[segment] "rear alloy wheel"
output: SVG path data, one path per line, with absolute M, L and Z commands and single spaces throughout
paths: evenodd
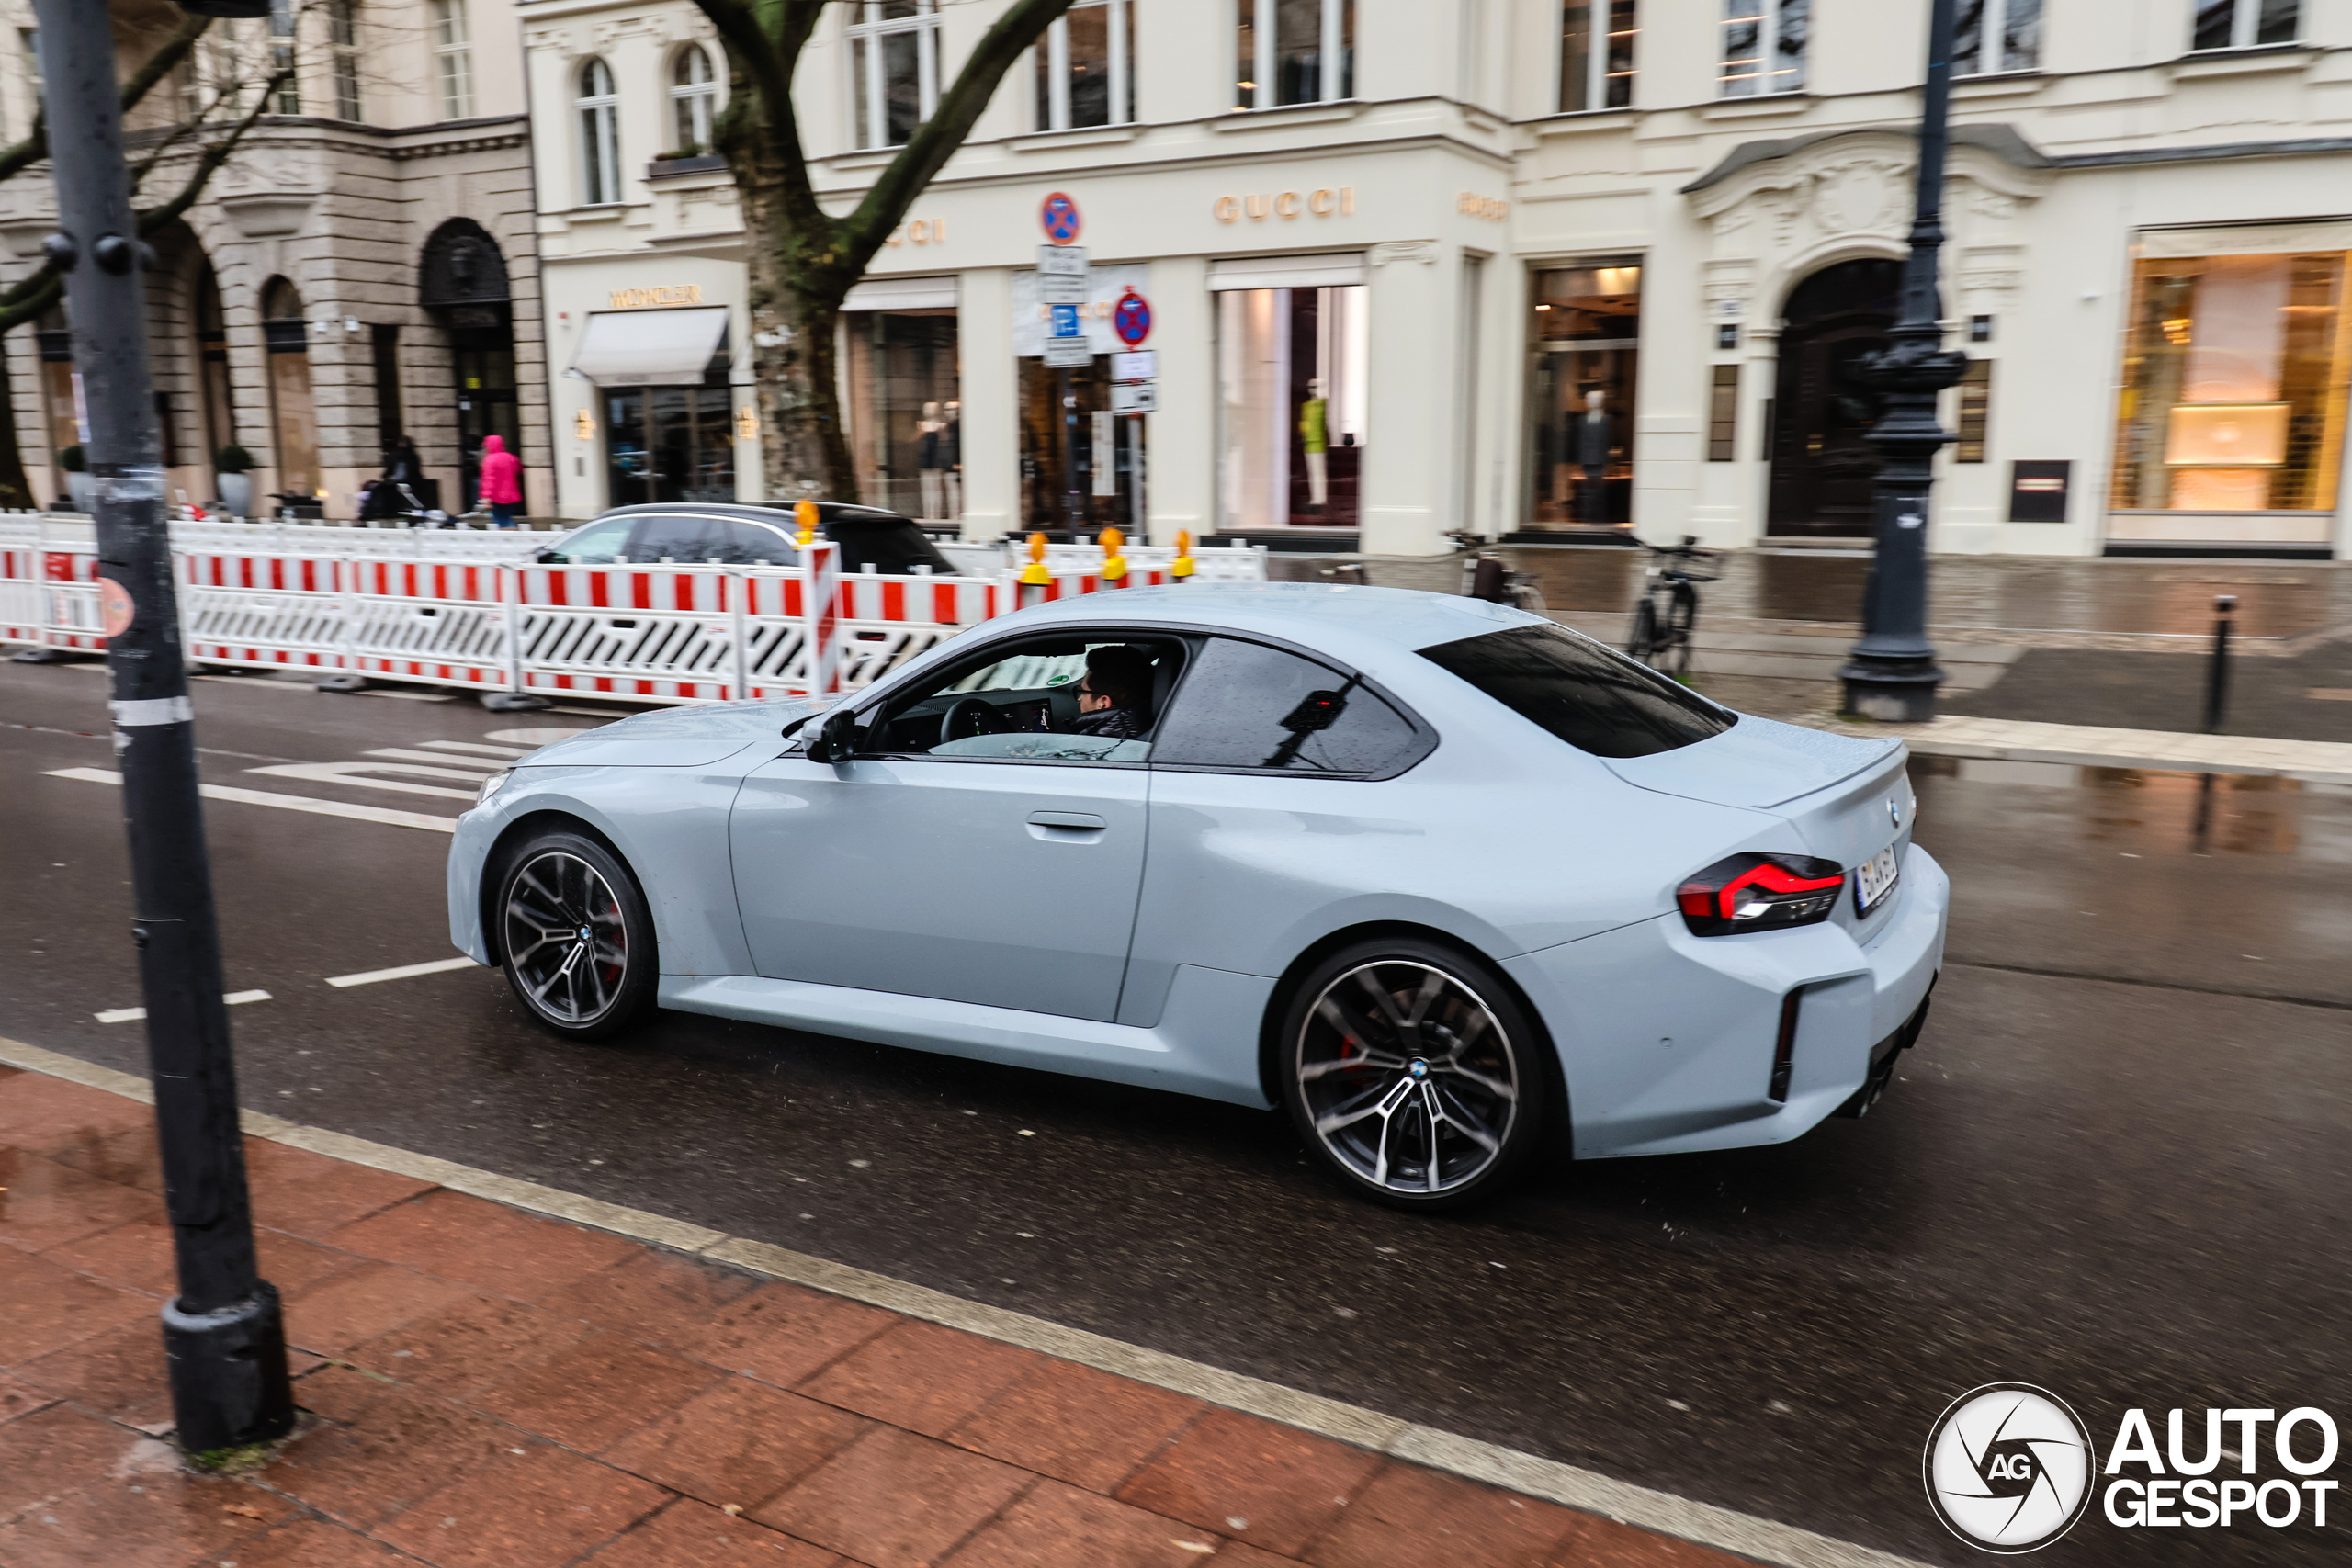
M 632 1023 L 651 999 L 657 965 L 650 911 L 633 876 L 604 846 L 578 833 L 555 830 L 537 834 L 510 857 L 499 889 L 500 941 L 505 972 L 517 997 L 538 1022 L 557 1034 L 581 1041 L 605 1039 Z
M 1536 1032 L 1509 989 L 1481 965 L 1434 943 L 1398 940 L 1361 944 L 1331 956 L 1308 975 L 1293 997 L 1282 1038 L 1283 1098 L 1302 1135 L 1335 1170 L 1360 1190 L 1393 1206 L 1433 1211 L 1466 1203 L 1508 1184 L 1540 1142 L 1550 1096 Z

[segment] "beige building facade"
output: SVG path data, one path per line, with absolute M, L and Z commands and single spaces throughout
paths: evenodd
M 232 444 L 251 456 L 254 512 L 297 511 L 348 519 L 397 436 L 414 440 L 435 500 L 454 513 L 473 502 L 483 437 L 498 434 L 525 461 L 526 513 L 549 513 L 554 502 L 521 38 L 512 0 L 286 0 L 272 19 L 215 23 L 187 67 L 152 94 L 127 129 L 134 158 L 229 87 L 244 95 L 282 58 L 297 72 L 187 217 L 152 238 L 158 260 L 148 279 L 151 345 L 172 498 L 211 508 L 220 492 L 215 458 Z M 69 339 L 61 311 L 6 338 L 12 408 L 28 479 L 45 500 L 65 490 L 59 455 L 75 440 Z M 0 275 L 13 280 L 34 267 L 54 209 L 43 167 L 0 186 Z M 31 126 L 40 84 L 31 6 L 10 5 L 16 54 L 0 64 L 0 121 L 12 140 Z M 182 15 L 162 0 L 117 0 L 113 9 L 125 71 L 148 56 Z M 139 200 L 153 206 L 177 190 L 183 160 L 175 152 L 150 176 Z
M 1082 0 L 1020 66 L 851 299 L 842 389 L 867 498 L 985 536 L 1074 523 L 1430 553 L 1455 533 L 1567 540 L 1694 535 L 1712 545 L 1860 543 L 1868 536 L 1877 399 L 1859 363 L 1884 340 L 1905 239 L 1928 6 L 1843 0 Z M 1946 212 L 1943 313 L 1970 373 L 1949 396 L 1933 547 L 1941 551 L 2065 555 L 2220 550 L 2327 557 L 2352 548 L 2343 462 L 2352 367 L 2352 224 L 2334 193 L 2352 171 L 2352 0 L 1965 0 Z M 725 101 L 724 57 L 690 0 L 522 0 L 548 303 L 558 506 L 579 517 L 630 499 L 757 497 L 759 434 L 747 384 L 749 319 L 732 186 L 696 132 Z M 821 190 L 846 208 L 922 117 L 1001 5 L 866 0 L 829 7 L 797 76 L 800 122 Z M 1085 360 L 1056 369 L 1035 270 L 1051 220 L 1090 253 Z M 1127 415 L 1114 327 L 1148 304 L 1152 411 Z

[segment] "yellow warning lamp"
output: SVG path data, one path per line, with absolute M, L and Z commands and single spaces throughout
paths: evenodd
M 1188 530 L 1179 530 L 1175 542 L 1175 556 L 1170 564 L 1169 574 L 1172 579 L 1181 580 L 1188 578 L 1194 573 L 1195 563 L 1190 553 L 1192 537 Z
M 817 503 L 811 499 L 803 499 L 796 504 L 795 513 L 797 527 L 797 543 L 802 547 L 809 546 L 816 540 L 820 518 Z
M 1098 535 L 1098 543 L 1103 550 L 1105 558 L 1100 575 L 1104 582 L 1114 583 L 1123 581 L 1128 573 L 1128 565 L 1120 552 L 1124 543 L 1122 531 L 1114 527 L 1106 527 Z
M 1027 549 L 1029 563 L 1023 570 L 1019 581 L 1023 585 L 1051 585 L 1053 579 L 1046 565 L 1046 539 L 1044 532 L 1034 532 L 1028 536 Z

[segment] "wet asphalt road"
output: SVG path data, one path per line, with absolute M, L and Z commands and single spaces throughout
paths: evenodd
M 1921 839 L 1953 874 L 1956 915 L 1935 1016 L 1880 1112 L 1775 1149 L 1554 1169 L 1519 1196 L 1463 1217 L 1414 1220 L 1345 1197 L 1312 1169 L 1277 1118 L 1175 1097 L 673 1014 L 619 1046 L 570 1047 L 530 1028 L 492 972 L 463 971 L 337 991 L 323 977 L 445 957 L 441 834 L 215 801 L 207 807 L 226 935 L 229 989 L 266 988 L 273 1000 L 234 1009 L 244 1102 L 311 1122 L 797 1248 L 1939 1563 L 1978 1561 L 1934 1523 L 1919 1493 L 1919 1445 L 1947 1401 L 1985 1381 L 2031 1381 L 2069 1398 L 2104 1446 L 2126 1405 L 2204 1407 L 2323 1405 L 2352 1428 L 2346 1337 L 2352 1104 L 2352 795 L 2256 780 L 2224 781 L 2206 803 L 2185 777 L 1945 761 L 1917 763 Z M 144 1070 L 140 1025 L 96 1023 L 94 1011 L 138 1003 L 117 792 L 44 771 L 109 765 L 100 673 L 0 663 L 0 1033 L 127 1070 Z M 196 697 L 210 781 L 455 816 L 461 803 L 250 775 L 251 767 L 590 719 L 206 681 Z M 2110 1563 L 2342 1562 L 2340 1529 L 2122 1531 L 2092 1512 L 2049 1561 Z

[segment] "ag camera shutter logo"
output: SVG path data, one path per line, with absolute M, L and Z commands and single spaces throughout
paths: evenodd
M 1994 1383 L 1970 1391 L 1947 1408 L 1929 1434 L 1923 1466 L 1927 1493 L 1938 1518 L 1962 1540 L 1993 1554 L 2018 1554 L 2035 1551 L 2062 1538 L 2079 1520 L 2090 1501 L 2093 1461 L 2088 1431 L 2068 1405 L 2047 1391 L 2024 1383 Z

